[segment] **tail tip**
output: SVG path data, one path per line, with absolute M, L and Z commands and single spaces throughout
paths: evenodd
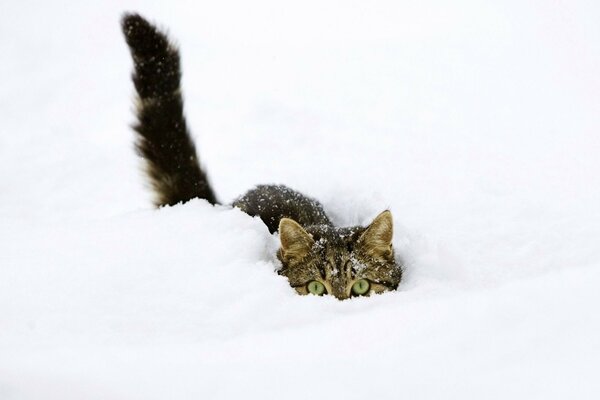
M 155 32 L 157 30 L 146 19 L 139 14 L 135 12 L 126 12 L 122 15 L 121 22 L 121 28 L 125 36 L 127 41 L 130 43 L 137 41 L 146 36 Z

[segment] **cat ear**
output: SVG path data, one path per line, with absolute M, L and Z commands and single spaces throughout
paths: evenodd
M 314 242 L 310 234 L 305 231 L 298 223 L 291 219 L 287 218 L 282 218 L 279 224 L 279 228 L 281 251 L 282 256 L 286 259 L 292 259 L 301 260 L 307 255 L 313 246 Z
M 358 245 L 361 246 L 366 253 L 374 258 L 383 259 L 387 258 L 391 255 L 392 249 L 393 225 L 392 213 L 388 210 L 387 210 L 378 215 L 362 234 L 358 241 Z

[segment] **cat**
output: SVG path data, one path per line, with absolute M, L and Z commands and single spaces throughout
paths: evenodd
M 341 300 L 356 296 L 365 296 L 396 290 L 402 278 L 402 266 L 396 262 L 392 245 L 393 229 L 392 213 L 388 210 L 383 211 L 367 226 L 335 227 L 319 202 L 283 185 L 259 185 L 232 202 L 233 206 L 252 216 L 259 216 L 271 233 L 279 232 L 280 247 L 277 256 L 282 265 L 278 272 L 287 278 L 291 287 L 299 294 L 331 295 Z M 199 162 L 194 143 L 187 127 L 183 111 L 183 100 L 180 86 L 181 76 L 179 50 L 161 30 L 136 13 L 126 13 L 121 19 L 121 26 L 134 63 L 132 78 L 136 92 L 136 124 L 132 127 L 136 133 L 136 150 L 145 162 L 145 170 L 155 196 L 154 203 L 157 207 L 182 203 L 195 198 L 204 199 L 212 204 L 218 204 L 217 198 Z

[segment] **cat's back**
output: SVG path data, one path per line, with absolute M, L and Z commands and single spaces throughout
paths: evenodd
M 233 202 L 233 206 L 239 208 L 246 213 L 252 216 L 259 216 L 266 225 L 271 233 L 278 231 L 279 221 L 283 218 L 291 218 L 303 226 L 320 225 L 332 226 L 331 222 L 325 213 L 322 206 L 318 201 L 290 188 L 283 185 L 260 185 L 245 194 Z

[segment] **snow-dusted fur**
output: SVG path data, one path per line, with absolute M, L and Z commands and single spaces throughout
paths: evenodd
M 136 113 L 138 121 L 134 128 L 138 134 L 136 148 L 146 162 L 146 171 L 155 195 L 156 206 L 172 205 L 195 198 L 204 198 L 214 205 L 216 198 L 205 173 L 200 167 L 194 143 L 189 134 L 183 111 L 183 100 L 180 86 L 181 78 L 180 59 L 177 47 L 161 32 L 137 14 L 127 14 L 122 19 L 122 28 L 134 62 L 134 72 L 132 76 L 137 94 Z

